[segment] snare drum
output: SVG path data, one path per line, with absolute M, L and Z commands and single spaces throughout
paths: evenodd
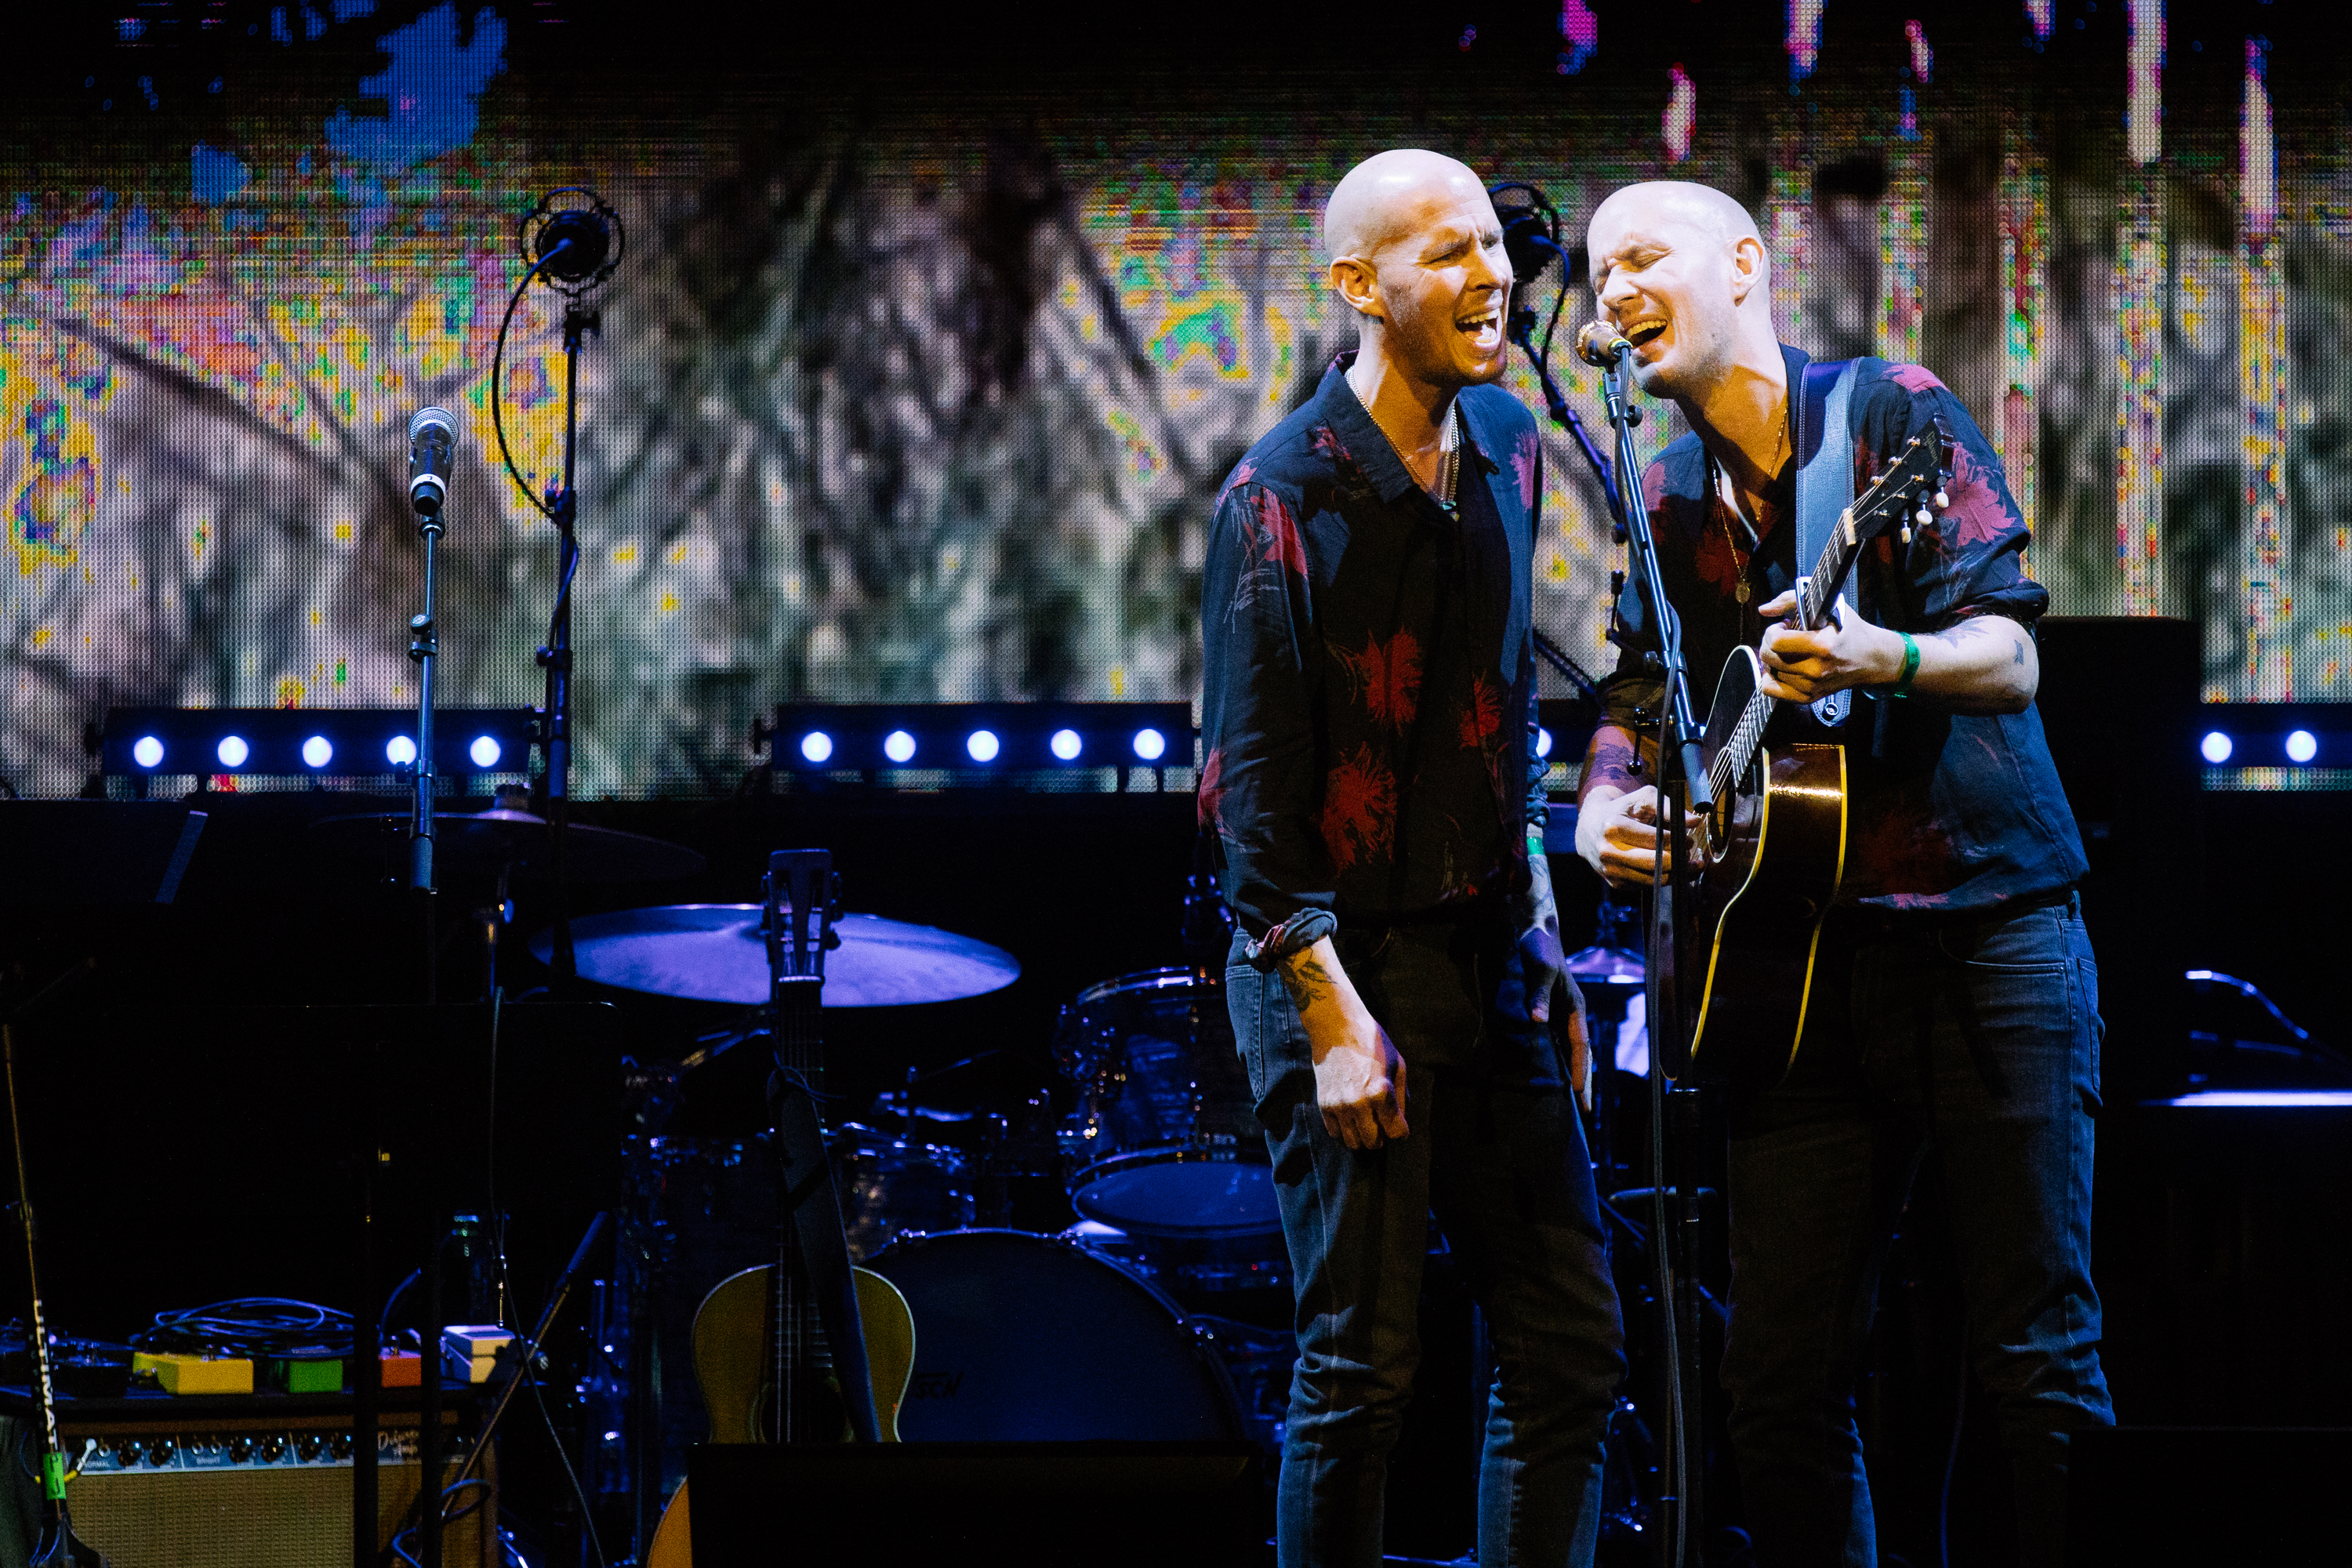
M 1187 1239 L 1220 1239 L 1278 1235 L 1280 1226 L 1265 1139 L 1235 1048 L 1221 984 L 1187 969 L 1168 968 L 1130 974 L 1090 987 L 1064 1010 L 1055 1053 L 1079 1089 L 1078 1103 L 1062 1134 L 1072 1203 L 1082 1215 L 1129 1233 Z
M 1124 1268 L 1065 1242 L 1023 1231 L 969 1230 L 901 1240 L 869 1261 L 868 1268 L 893 1282 L 906 1298 L 916 1330 L 916 1363 L 898 1423 L 906 1442 L 1228 1441 L 1253 1435 L 1223 1364 L 1170 1299 Z

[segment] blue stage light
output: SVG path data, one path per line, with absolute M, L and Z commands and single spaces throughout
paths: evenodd
M 807 762 L 821 765 L 831 758 L 835 749 L 832 738 L 823 731 L 814 731 L 803 735 L 800 743 L 801 753 Z
M 134 762 L 142 768 L 152 769 L 160 764 L 164 755 L 164 748 L 161 740 L 152 734 L 139 738 L 133 744 L 131 751 Z
M 1157 762 L 1165 754 L 1167 748 L 1166 739 L 1158 730 L 1147 728 L 1138 731 L 1133 738 L 1133 749 L 1137 756 L 1146 762 Z
M 983 729 L 972 732 L 968 738 L 966 744 L 968 753 L 974 762 L 984 763 L 992 762 L 998 756 L 1001 747 L 999 739 L 992 731 Z
M 913 760 L 917 751 L 917 742 L 912 734 L 903 729 L 891 731 L 884 740 L 883 750 L 887 759 L 894 763 L 904 764 Z
M 1055 731 L 1050 739 L 1049 746 L 1053 755 L 1064 762 L 1075 761 L 1081 755 L 1083 748 L 1082 737 L 1076 731 L 1066 728 Z
M 1547 729 L 1539 726 L 1537 733 L 1536 743 L 1536 752 L 1539 758 L 1549 758 L 1552 751 L 1554 742 L 1550 731 Z
M 417 758 L 417 747 L 414 739 L 406 734 L 395 735 L 386 745 L 385 752 L 388 762 L 395 766 L 404 766 L 414 764 Z
M 489 734 L 478 735 L 470 744 L 467 754 L 476 767 L 486 770 L 495 767 L 502 754 L 502 749 L 499 742 Z
M 244 739 L 234 733 L 222 738 L 216 746 L 216 755 L 223 767 L 233 769 L 242 767 L 250 757 L 251 748 Z
M 303 742 L 300 754 L 305 763 L 314 769 L 322 768 L 331 761 L 333 754 L 333 745 L 324 735 L 312 735 Z
M 2318 752 L 2318 742 L 2315 734 L 2307 730 L 2297 729 L 2286 737 L 2284 749 L 2290 760 L 2299 765 L 2313 762 Z
M 2228 763 L 2233 753 L 2234 744 L 2231 736 L 2220 731 L 2207 732 L 2200 742 L 2200 752 L 2209 764 L 2219 765 Z

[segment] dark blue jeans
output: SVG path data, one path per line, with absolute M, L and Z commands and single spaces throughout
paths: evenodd
M 1419 1353 L 1416 1315 L 1433 1211 L 1486 1319 L 1497 1354 L 1479 1483 L 1478 1560 L 1487 1568 L 1557 1568 L 1591 1563 L 1600 1519 L 1601 1437 L 1623 1367 L 1618 1304 L 1604 1258 L 1589 1155 L 1548 1034 L 1526 1021 L 1510 940 L 1450 926 L 1339 936 L 1339 961 L 1406 1062 L 1409 1136 L 1377 1152 L 1349 1152 L 1323 1127 L 1302 1024 L 1280 981 L 1236 961 L 1227 968 L 1228 1003 L 1271 1154 L 1296 1284 L 1298 1343 L 1278 1493 L 1278 1542 L 1281 1568 L 1355 1568 L 1381 1562 L 1386 1459 L 1397 1438 Z
M 2063 1557 L 2068 1434 L 2114 1420 L 2097 1354 L 2101 1309 L 2090 1278 L 2091 1184 L 2100 1037 L 2095 965 L 2075 901 L 2011 915 L 1908 926 L 1835 913 L 1797 1068 L 1780 1089 L 1734 1099 L 1729 1149 L 1731 1320 L 1721 1373 L 1748 1519 L 1764 1564 L 1875 1563 L 1872 1510 L 1853 1405 L 1895 1217 L 1927 1148 L 1936 1150 L 1963 1286 L 1972 1370 L 1997 1405 L 2015 1486 L 2023 1563 L 2055 1563 Z

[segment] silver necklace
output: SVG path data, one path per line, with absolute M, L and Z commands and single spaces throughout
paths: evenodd
M 1458 516 L 1457 494 L 1461 438 L 1458 398 L 1450 407 L 1440 435 L 1441 458 L 1435 484 L 1425 489 L 1449 516 Z M 1412 467 L 1403 448 L 1359 392 L 1358 402 L 1411 476 Z M 1352 382 L 1349 383 L 1351 393 L 1356 391 Z

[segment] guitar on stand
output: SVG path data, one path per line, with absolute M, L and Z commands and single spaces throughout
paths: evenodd
M 710 1416 L 712 1443 L 819 1443 L 897 1441 L 896 1417 L 912 1369 L 914 1329 L 905 1300 L 887 1279 L 850 1264 L 838 1201 L 816 1109 L 822 1091 L 821 1009 L 824 964 L 835 903 L 829 850 L 778 851 L 771 857 L 764 922 L 770 962 L 777 1068 L 769 1086 L 778 1155 L 778 1261 L 738 1273 L 714 1288 L 697 1312 L 693 1331 L 695 1369 Z M 688 1487 L 680 1483 L 646 1554 L 646 1568 L 692 1568 Z
M 1776 750 L 1762 745 L 1768 726 L 1783 703 L 1762 690 L 1758 650 L 1742 647 L 1726 659 L 1704 733 L 1703 752 L 1714 807 L 1701 818 L 1688 948 L 1706 953 L 1685 1072 L 1701 1081 L 1771 1086 L 1788 1075 L 1799 1047 L 1821 925 L 1842 880 L 1847 834 L 1846 754 L 1839 743 L 1799 742 Z M 1912 440 L 1832 528 L 1811 574 L 1799 580 L 1796 620 L 1809 631 L 1829 624 L 1863 543 L 1897 528 L 1907 544 L 1914 523 L 1924 526 L 1947 501 L 1953 442 L 1939 421 Z

